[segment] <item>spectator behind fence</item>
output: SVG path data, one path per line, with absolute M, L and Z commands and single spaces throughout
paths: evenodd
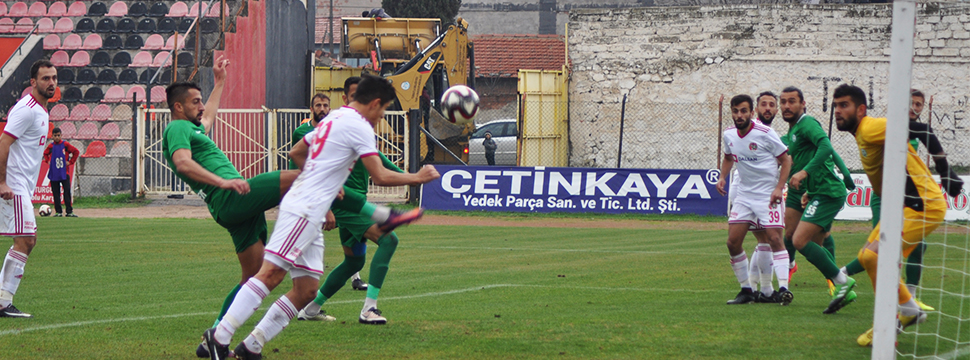
M 486 130 L 485 136 L 485 140 L 484 138 L 483 144 L 485 151 L 485 155 L 488 165 L 495 165 L 495 154 L 497 147 L 497 143 L 493 140 L 490 132 Z
M 54 128 L 52 131 L 52 141 L 47 147 L 44 152 L 44 162 L 49 164 L 49 170 L 48 177 L 50 181 L 50 186 L 53 193 L 53 198 L 55 213 L 54 217 L 59 217 L 63 215 L 61 204 L 61 186 L 63 186 L 64 200 L 67 217 L 77 217 L 77 215 L 73 214 L 70 178 L 67 171 L 68 166 L 73 166 L 79 157 L 79 150 L 65 141 L 62 141 L 61 137 L 62 133 L 60 128 Z

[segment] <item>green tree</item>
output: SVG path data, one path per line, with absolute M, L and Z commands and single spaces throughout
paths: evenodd
M 382 0 L 382 7 L 391 17 L 410 18 L 440 18 L 443 24 L 453 23 L 461 5 L 461 0 Z

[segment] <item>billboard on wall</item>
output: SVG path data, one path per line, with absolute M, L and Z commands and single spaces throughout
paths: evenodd
M 836 218 L 839 220 L 872 220 L 872 215 L 870 207 L 873 194 L 871 186 L 868 177 L 864 174 L 852 174 L 852 178 L 856 185 L 856 189 L 848 194 L 845 205 Z M 963 220 L 970 220 L 970 205 L 968 205 L 968 190 L 965 186 L 961 193 L 956 196 L 945 196 L 947 201 L 948 209 L 945 219 L 946 221 Z M 970 180 L 970 176 L 960 176 L 966 185 Z M 939 183 L 939 176 L 934 176 L 935 180 Z
M 443 166 L 436 166 L 442 177 L 422 186 L 421 206 L 427 209 L 438 210 L 504 211 L 521 212 L 564 212 L 581 213 L 585 212 L 608 213 L 726 215 L 727 197 L 719 195 L 716 188 L 719 172 L 715 170 L 612 169 L 592 168 L 466 166 Z

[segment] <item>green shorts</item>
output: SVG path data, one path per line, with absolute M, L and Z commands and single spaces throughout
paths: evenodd
M 366 242 L 364 235 L 369 228 L 376 223 L 368 217 L 339 209 L 332 209 L 336 220 L 336 224 L 339 228 L 340 238 L 342 246 L 352 247 L 359 243 Z
M 841 210 L 845 203 L 845 196 L 835 198 L 821 195 L 810 196 L 800 221 L 815 224 L 823 228 L 823 232 L 829 232 L 836 216 Z
M 214 194 L 209 194 L 211 201 L 209 205 L 210 213 L 217 223 L 227 229 L 231 236 L 237 253 L 241 253 L 258 241 L 266 242 L 267 236 L 267 225 L 264 212 L 280 204 L 280 172 L 276 171 L 258 175 L 247 180 L 250 186 L 250 192 L 245 195 L 241 195 L 233 191 L 221 189 Z
M 794 209 L 801 213 L 804 213 L 804 209 L 801 205 L 801 198 L 805 192 L 796 190 L 789 188 L 786 195 L 785 205 L 786 209 Z

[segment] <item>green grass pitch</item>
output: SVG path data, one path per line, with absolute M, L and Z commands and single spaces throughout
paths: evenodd
M 725 248 L 726 231 L 692 230 L 686 221 L 683 230 L 469 227 L 416 225 L 398 230 L 401 240 L 378 304 L 390 321 L 386 326 L 364 326 L 355 321 L 365 294 L 346 286 L 323 308 L 339 319 L 336 323 L 294 322 L 263 350 L 266 359 L 748 359 L 866 359 L 871 350 L 855 345 L 855 337 L 871 326 L 873 298 L 869 278 L 859 273 L 859 300 L 835 315 L 820 314 L 829 301 L 823 277 L 803 257 L 792 287 L 796 299 L 791 306 L 762 305 L 730 306 L 723 304 L 738 291 Z M 31 256 L 15 304 L 36 317 L 32 319 L 0 319 L 0 359 L 192 359 L 201 333 L 213 320 L 226 294 L 239 279 L 239 268 L 227 233 L 210 219 L 40 219 L 38 245 Z M 836 234 L 838 262 L 842 266 L 854 257 L 866 234 Z M 287 279 L 237 333 L 232 347 L 250 331 L 272 301 L 291 287 Z M 334 232 L 330 232 L 326 257 L 328 271 L 343 259 Z M 942 252 L 931 247 L 926 257 L 927 264 L 939 264 Z M 940 284 L 940 271 L 927 271 L 923 282 Z M 913 335 L 902 335 L 899 348 L 913 347 Z M 921 339 L 918 351 L 932 351 L 932 339 Z M 944 331 L 966 322 L 942 321 Z M 954 276 L 955 286 L 962 286 L 967 277 Z M 940 298 L 926 296 L 925 302 L 938 305 Z M 755 244 L 751 236 L 745 247 L 750 252 Z M 935 328 L 939 315 L 930 315 Z

